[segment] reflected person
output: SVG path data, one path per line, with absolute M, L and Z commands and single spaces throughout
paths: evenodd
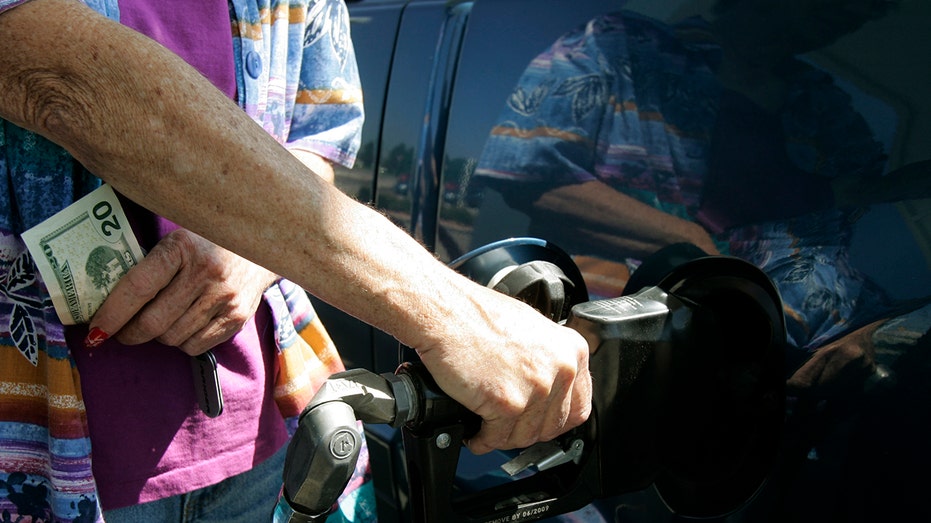
M 924 169 L 883 176 L 887 158 L 883 146 L 829 74 L 796 57 L 831 43 L 888 12 L 893 2 L 791 0 L 729 0 L 716 3 L 710 20 L 695 16 L 672 26 L 627 10 L 597 17 L 579 31 L 566 34 L 529 64 L 490 135 L 473 180 L 501 193 L 507 203 L 531 217 L 530 234 L 552 240 L 571 253 L 622 262 L 633 272 L 645 258 L 665 246 L 689 243 L 709 254 L 731 254 L 755 263 L 774 280 L 784 300 L 790 341 L 804 362 L 788 383 L 793 392 L 832 395 L 858 385 L 875 370 L 873 336 L 898 311 L 914 309 L 916 304 L 895 304 L 849 261 L 852 223 L 869 200 L 890 201 L 931 195 Z M 918 336 L 929 328 L 919 310 L 908 324 Z M 879 185 L 883 191 L 863 191 Z

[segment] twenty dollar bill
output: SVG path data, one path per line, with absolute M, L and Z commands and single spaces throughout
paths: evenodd
M 143 254 L 113 189 L 108 185 L 104 185 L 23 234 L 23 238 L 49 291 L 55 309 L 63 324 L 70 325 L 88 322 L 123 274 L 143 258 Z

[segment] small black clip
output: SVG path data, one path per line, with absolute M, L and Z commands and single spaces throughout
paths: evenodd
M 223 397 L 220 385 L 216 358 L 211 350 L 191 358 L 191 364 L 195 393 L 201 410 L 209 417 L 213 418 L 219 416 L 223 410 Z

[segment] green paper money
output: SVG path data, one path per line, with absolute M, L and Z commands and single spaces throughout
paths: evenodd
M 116 195 L 110 185 L 104 185 L 26 232 L 22 236 L 48 289 L 56 312 L 64 325 L 88 323 L 122 275 L 143 258 L 143 254 Z

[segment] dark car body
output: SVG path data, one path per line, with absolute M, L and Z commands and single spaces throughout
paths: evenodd
M 862 124 L 881 153 L 878 176 L 868 184 L 845 187 L 856 200 L 845 214 L 843 259 L 814 255 L 804 263 L 822 267 L 829 280 L 843 260 L 845 278 L 820 282 L 826 291 L 796 303 L 786 296 L 788 316 L 805 307 L 823 307 L 840 328 L 815 346 L 789 347 L 785 373 L 788 379 L 825 346 L 842 355 L 845 336 L 877 321 L 887 326 L 847 368 L 863 370 L 840 377 L 841 386 L 827 382 L 831 363 L 848 362 L 839 356 L 807 378 L 825 376 L 823 387 L 799 392 L 788 400 L 784 449 L 768 484 L 752 503 L 726 521 L 917 521 L 931 518 L 921 497 L 930 485 L 931 359 L 928 329 L 931 324 L 931 167 L 931 4 L 921 1 L 742 0 L 722 3 L 738 10 L 754 4 L 759 28 L 777 28 L 772 37 L 744 38 L 761 46 L 778 36 L 799 47 L 793 58 L 830 80 L 856 122 L 821 125 L 836 115 L 837 101 L 808 101 L 824 111 L 807 114 L 822 132 L 811 140 L 834 140 L 840 149 L 854 142 L 852 126 Z M 529 64 L 561 37 L 604 13 L 627 10 L 677 34 L 695 25 L 677 25 L 684 21 L 718 18 L 711 0 L 474 0 L 357 0 L 348 2 L 366 106 L 361 152 L 354 168 L 336 170 L 336 184 L 345 192 L 380 209 L 447 263 L 489 242 L 513 237 L 536 236 L 559 245 L 577 260 L 592 294 L 605 297 L 619 294 L 635 266 L 629 254 L 582 239 L 598 235 L 574 213 L 536 213 L 546 191 L 536 186 L 481 181 L 476 173 L 490 136 Z M 348 367 L 391 373 L 399 363 L 398 342 L 319 302 L 317 306 Z M 743 221 L 779 222 L 781 210 L 808 201 L 797 213 L 822 212 L 844 202 L 827 182 L 759 197 L 744 179 L 718 178 L 724 199 L 739 201 L 751 216 Z M 367 429 L 381 521 L 408 521 L 404 467 L 398 437 L 387 427 Z M 638 492 L 602 502 L 573 517 L 580 521 L 673 521 L 677 519 L 650 492 Z M 852 281 L 878 289 L 886 304 L 875 309 L 858 302 L 856 318 L 828 302 L 841 296 L 856 303 L 846 283 Z M 460 483 L 481 485 L 489 458 L 465 458 Z M 804 240 L 786 248 L 805 257 Z M 738 141 L 714 143 L 720 149 L 744 147 Z M 791 28 L 777 25 L 780 16 L 792 22 Z M 622 233 L 595 229 L 605 237 Z M 780 106 L 765 109 L 779 115 Z M 660 82 L 649 89 L 669 88 Z

